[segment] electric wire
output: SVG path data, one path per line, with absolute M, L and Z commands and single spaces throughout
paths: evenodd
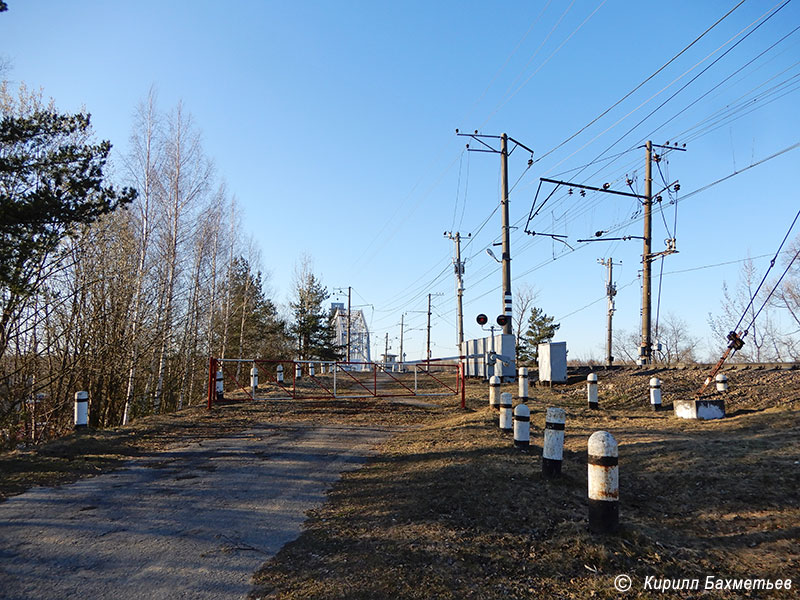
M 710 89 L 691 102 L 660 125 L 652 132 L 644 137 L 651 137 L 656 132 L 668 124 L 710 94 L 718 89 L 720 85 L 725 83 L 745 69 L 768 52 L 773 49 L 782 42 L 795 33 L 800 29 L 800 25 L 790 32 L 746 63 L 741 67 L 726 77 L 720 82 L 711 87 Z M 709 68 L 715 64 L 719 60 L 732 50 L 747 37 L 745 36 L 724 54 L 718 58 L 715 62 L 710 64 L 704 71 L 701 71 L 695 79 L 704 73 Z M 766 20 L 764 22 L 747 34 L 748 36 L 752 33 L 756 31 Z M 693 79 L 685 85 L 691 84 L 694 80 Z M 685 88 L 681 88 L 676 94 L 683 90 Z M 667 100 L 668 102 L 674 95 Z
M 667 85 L 604 130 L 571 154 L 566 157 L 549 170 L 560 165 L 614 128 L 691 72 L 749 29 L 747 33 L 732 46 L 677 91 L 598 155 L 595 161 L 601 158 L 615 146 L 678 94 L 736 47 L 788 4 L 792 0 L 785 0 L 780 6 L 776 5 L 733 36 L 715 50 L 706 56 Z
M 770 262 L 770 265 L 766 271 L 762 280 L 744 310 L 742 315 L 736 325 L 734 331 L 738 330 L 748 311 L 752 305 L 760 290 L 767 278 L 771 270 L 774 266 L 790 234 L 800 215 L 800 211 L 798 211 L 783 239 L 775 255 Z M 773 288 L 758 313 L 753 318 L 751 325 L 752 325 L 765 304 L 776 288 Z M 789 263 L 786 270 L 776 284 L 776 287 L 780 282 L 797 256 L 797 254 Z M 743 337 L 748 334 L 746 329 Z
M 553 0 L 548 0 L 544 7 L 539 13 L 517 44 L 513 51 L 509 55 L 501 67 L 497 70 L 484 90 L 466 114 L 470 115 L 476 106 L 481 102 L 497 79 L 502 72 L 507 66 L 513 57 L 518 51 L 536 25 L 540 22 L 542 17 L 549 7 L 552 1 Z
M 724 15 L 669 60 L 620 99 L 575 133 L 539 157 L 536 162 L 542 160 L 568 143 L 609 113 L 612 110 L 618 106 L 665 69 L 704 37 L 743 4 L 746 0 L 742 0 L 737 4 Z

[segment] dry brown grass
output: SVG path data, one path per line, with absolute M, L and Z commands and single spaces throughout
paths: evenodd
M 653 598 L 662 594 L 641 589 L 646 576 L 677 578 L 732 577 L 795 578 L 791 592 L 753 592 L 750 597 L 794 598 L 800 581 L 800 424 L 800 372 L 732 371 L 727 419 L 711 422 L 684 421 L 648 410 L 647 371 L 600 372 L 600 411 L 590 411 L 585 404 L 585 374 L 573 376 L 570 385 L 531 389 L 533 447 L 524 452 L 514 448 L 509 435 L 498 431 L 496 414 L 486 407 L 486 385 L 470 381 L 467 411 L 459 410 L 457 398 L 436 399 L 439 408 L 421 408 L 372 399 L 238 403 L 142 420 L 129 428 L 71 436 L 34 451 L 0 455 L 0 494 L 18 493 L 31 485 L 61 483 L 116 468 L 129 459 L 206 437 L 217 437 L 259 422 L 311 421 L 390 426 L 399 432 L 364 468 L 346 475 L 330 492 L 327 504 L 311 513 L 304 533 L 267 563 L 257 575 L 253 598 L 371 598 Z M 587 531 L 586 442 L 592 432 L 602 429 L 614 434 L 620 445 L 621 531 L 615 536 L 595 536 Z M 568 410 L 563 475 L 555 481 L 541 478 L 540 456 L 545 407 L 558 405 Z M 706 374 L 692 370 L 662 372 L 665 409 L 677 398 L 689 397 Z M 626 573 L 634 579 L 633 590 L 623 596 L 612 587 L 615 575 Z M 714 592 L 703 598 L 740 598 L 747 594 Z M 664 594 L 670 597 L 697 597 L 697 592 Z M 516 393 L 514 384 L 502 389 Z
M 585 408 L 584 383 L 531 390 L 532 440 L 536 446 L 524 453 L 514 448 L 508 435 L 498 431 L 495 414 L 485 406 L 485 386 L 472 383 L 467 412 L 452 410 L 391 440 L 367 467 L 348 475 L 330 494 L 328 504 L 311 513 L 305 533 L 266 564 L 257 577 L 253 598 L 618 598 L 613 577 L 624 573 L 633 577 L 634 587 L 625 597 L 650 598 L 660 593 L 641 589 L 646 576 L 686 578 L 723 577 L 796 578 L 800 566 L 798 413 L 800 373 L 756 373 L 731 375 L 730 418 L 713 422 L 688 422 L 648 409 L 646 372 L 601 374 L 601 412 Z M 592 432 L 602 429 L 612 432 L 620 443 L 621 530 L 617 536 L 592 535 L 587 528 L 585 443 Z M 558 481 L 541 478 L 540 453 L 545 409 L 552 404 L 568 409 L 563 475 Z M 694 390 L 701 372 L 663 371 L 665 406 Z M 712 592 L 704 598 L 746 598 L 743 592 Z M 772 593 L 771 597 L 795 597 L 796 590 Z M 763 592 L 753 592 L 751 597 L 766 597 Z M 682 592 L 671 597 L 692 597 Z M 502 390 L 516 392 L 511 384 Z

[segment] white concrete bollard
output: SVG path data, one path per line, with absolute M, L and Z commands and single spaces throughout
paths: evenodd
M 296 363 L 295 366 L 295 379 L 298 380 L 302 379 L 302 368 L 300 363 Z
M 276 378 L 277 382 L 281 384 L 284 383 L 284 369 L 283 365 L 278 364 L 276 368 Z
M 494 375 L 490 377 L 489 384 L 489 404 L 491 408 L 499 409 L 499 397 L 501 382 L 501 380 L 499 376 Z
M 221 369 L 217 371 L 216 378 L 216 392 L 217 400 L 220 401 L 224 400 L 224 374 Z
M 510 432 L 513 430 L 512 393 L 505 392 L 500 395 L 499 422 L 499 427 L 502 432 Z
M 514 445 L 518 447 L 528 447 L 530 443 L 530 408 L 525 404 L 518 404 L 515 408 L 513 417 L 514 423 L 513 427 L 514 433 Z
M 315 366 L 312 362 L 310 365 L 309 363 L 309 373 L 310 377 L 314 377 L 315 375 Z
M 618 446 L 616 441 L 610 433 L 603 431 L 598 431 L 591 435 L 588 442 L 588 490 L 589 512 L 589 527 L 592 532 L 599 533 L 610 533 L 616 531 L 619 525 L 619 486 L 618 463 Z
M 726 375 L 721 373 L 716 376 L 715 380 L 716 386 L 716 390 L 719 392 L 728 392 L 728 380 Z
M 250 378 L 251 388 L 253 392 L 257 391 L 258 387 L 258 368 L 254 365 L 250 371 Z
M 660 411 L 662 407 L 662 403 L 661 380 L 655 377 L 650 379 L 649 385 L 650 389 L 650 400 L 651 406 L 653 411 Z
M 519 396 L 520 402 L 527 403 L 529 391 L 529 381 L 528 368 L 524 367 L 520 367 L 518 370 L 519 390 Z
M 80 391 L 75 393 L 74 399 L 74 426 L 76 430 L 83 429 L 88 426 L 88 391 Z
M 546 412 L 546 417 L 543 447 L 542 472 L 545 477 L 550 478 L 558 477 L 560 475 L 563 456 L 565 421 L 566 415 L 564 409 L 555 407 L 549 407 Z
M 598 396 L 598 379 L 596 373 L 590 373 L 587 377 L 587 394 L 588 408 L 593 409 L 599 409 Z

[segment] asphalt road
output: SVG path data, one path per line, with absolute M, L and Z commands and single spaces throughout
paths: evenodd
M 231 437 L 207 441 L 136 462 L 121 470 L 57 488 L 36 488 L 0 504 L 0 599 L 199 599 L 242 598 L 248 593 L 252 574 L 281 547 L 299 535 L 306 511 L 324 502 L 325 493 L 344 471 L 357 468 L 390 433 L 385 429 L 338 426 L 263 426 Z

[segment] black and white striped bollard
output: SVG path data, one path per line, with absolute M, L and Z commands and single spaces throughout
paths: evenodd
M 542 470 L 543 475 L 548 478 L 558 477 L 560 475 L 563 456 L 563 450 L 565 430 L 565 419 L 566 415 L 564 409 L 555 407 L 549 407 L 546 412 L 546 417 L 543 447 Z
M 258 386 L 258 370 L 255 365 L 251 368 L 250 372 L 251 388 L 253 393 L 257 392 Z
M 652 377 L 649 382 L 650 392 L 650 400 L 651 406 L 653 411 L 660 411 L 662 407 L 662 403 L 661 380 L 658 378 Z
M 300 363 L 295 363 L 295 380 L 301 380 L 302 378 L 302 368 Z
M 504 432 L 511 432 L 513 429 L 512 394 L 508 392 L 505 392 L 500 395 L 499 424 L 500 430 Z
M 514 423 L 513 427 L 514 433 L 514 445 L 518 447 L 528 447 L 530 443 L 530 408 L 525 404 L 518 404 L 514 410 Z
M 277 383 L 282 384 L 284 383 L 284 369 L 283 365 L 278 364 L 276 368 L 276 379 Z
M 616 441 L 610 433 L 603 431 L 598 431 L 591 435 L 588 442 L 588 491 L 589 513 L 589 527 L 592 532 L 599 533 L 611 533 L 617 530 L 619 526 L 619 486 L 618 463 L 618 446 Z
M 501 380 L 499 376 L 494 375 L 490 377 L 489 384 L 489 404 L 491 408 L 498 409 L 499 407 L 499 397 L 501 382 Z
M 527 403 L 528 399 L 529 387 L 529 379 L 528 368 L 524 367 L 520 367 L 518 370 L 518 376 L 519 400 L 523 403 Z
M 221 369 L 217 371 L 216 378 L 216 393 L 217 401 L 224 401 L 224 374 Z
M 728 379 L 726 375 L 721 373 L 715 376 L 716 391 L 724 393 L 728 391 Z
M 312 362 L 310 365 L 309 363 L 309 373 L 310 377 L 315 377 L 315 366 Z
M 596 373 L 590 373 L 587 377 L 587 393 L 588 409 L 599 409 L 598 396 L 598 379 Z
M 88 391 L 79 391 L 75 393 L 74 402 L 74 428 L 77 430 L 85 429 L 88 425 Z

